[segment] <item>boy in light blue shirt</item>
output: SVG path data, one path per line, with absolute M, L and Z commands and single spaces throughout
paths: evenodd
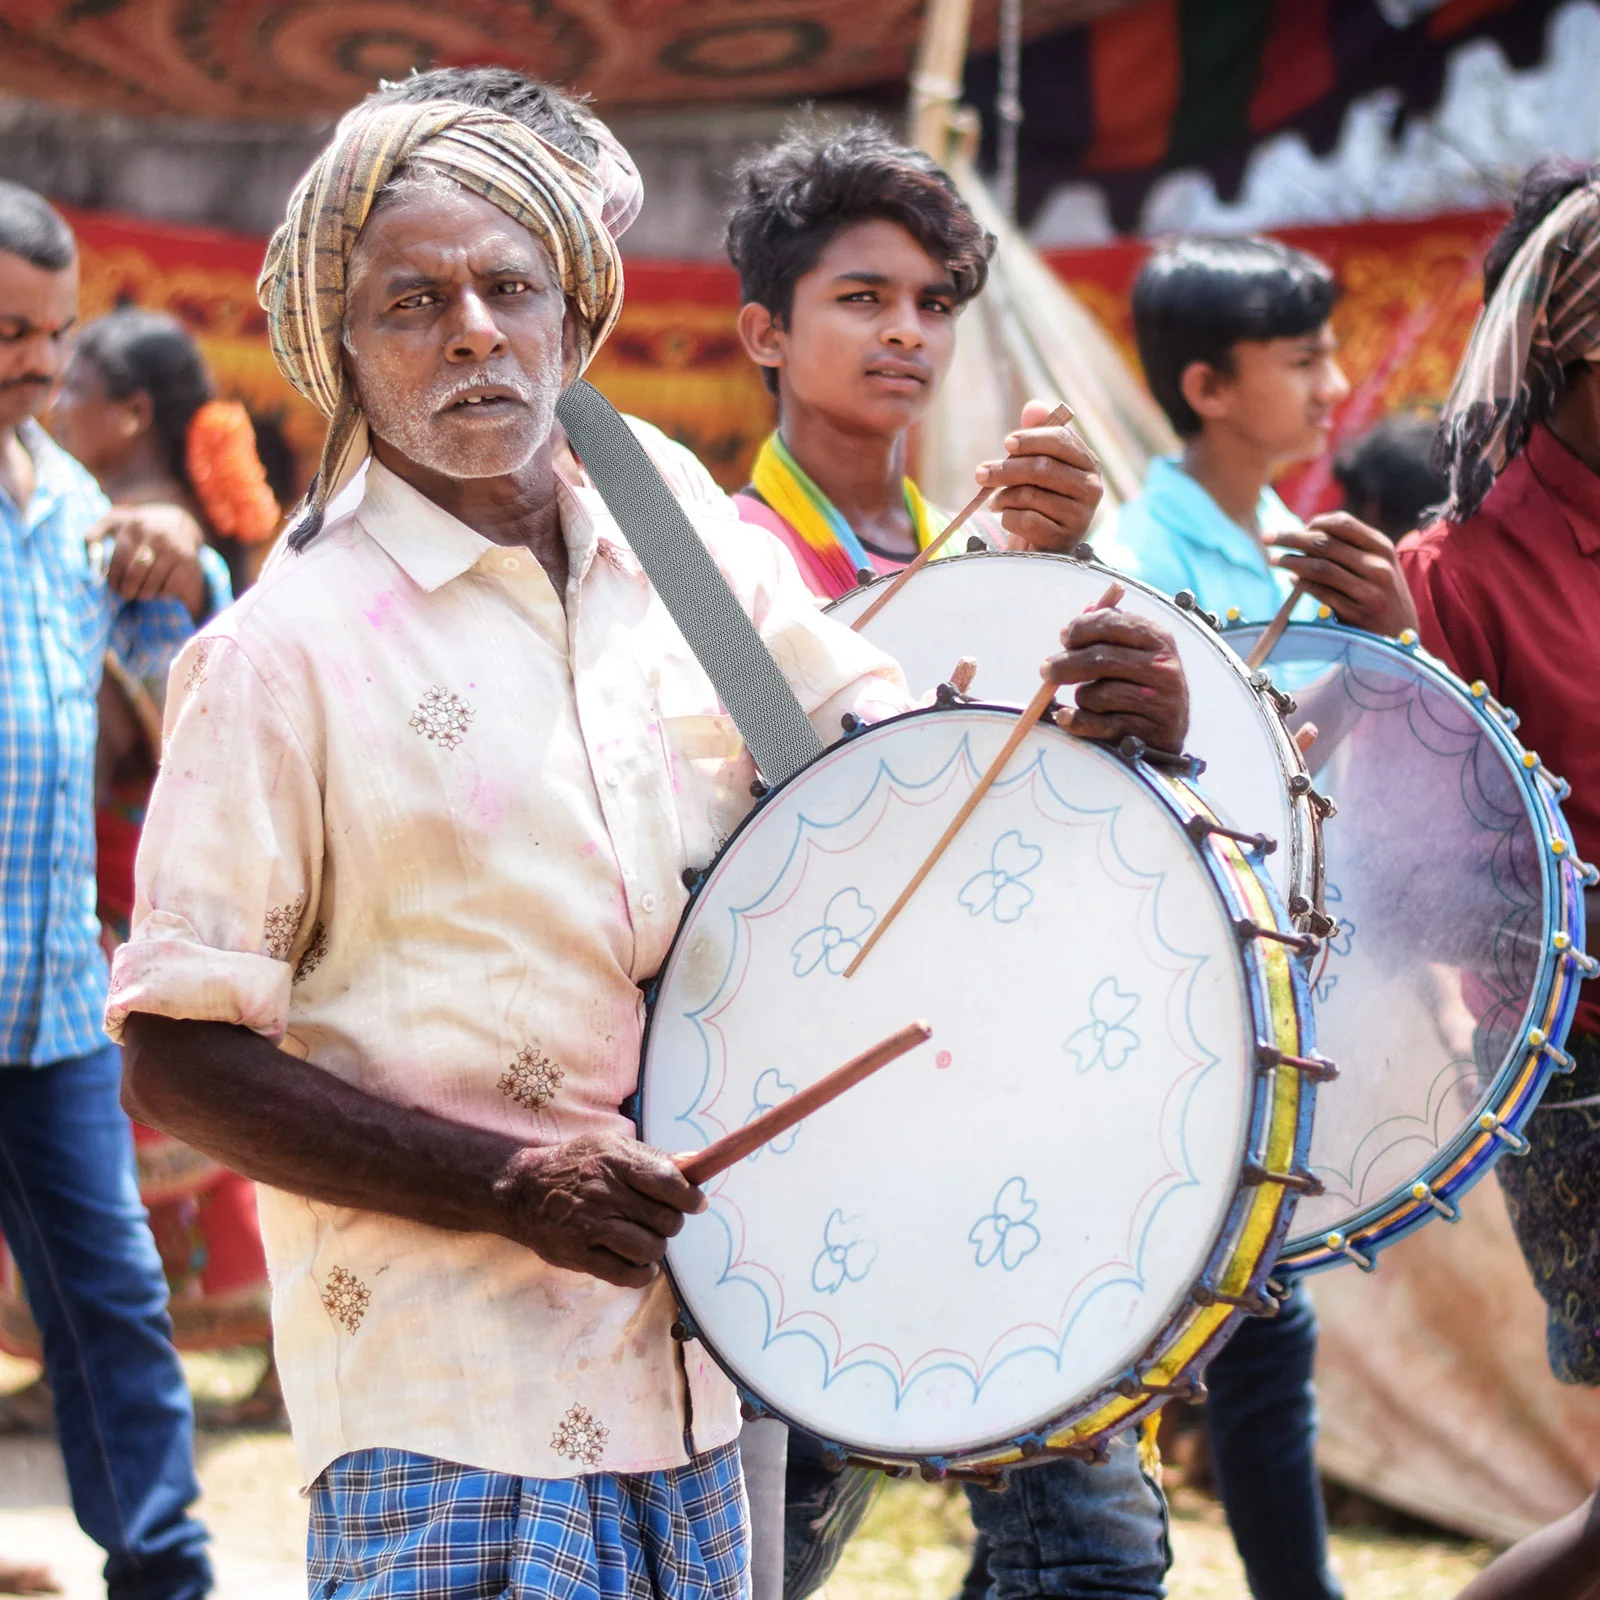
M 1341 512 L 1300 523 L 1269 486 L 1275 475 L 1326 450 L 1336 409 L 1348 393 L 1329 319 L 1339 291 L 1327 266 L 1308 255 L 1271 240 L 1193 238 L 1166 244 L 1145 263 L 1133 291 L 1133 313 L 1139 353 L 1150 388 L 1184 443 L 1181 456 L 1155 461 L 1142 493 L 1122 507 L 1110 538 L 1097 541 L 1106 560 L 1170 594 L 1189 589 L 1205 609 L 1251 622 L 1268 622 L 1298 580 L 1308 591 L 1293 615 L 1308 618 L 1322 602 L 1349 625 L 1389 633 L 1405 624 L 1395 613 L 1396 571 L 1392 546 L 1380 534 Z

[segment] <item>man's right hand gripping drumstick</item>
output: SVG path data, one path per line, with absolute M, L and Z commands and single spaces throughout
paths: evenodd
M 853 975 L 935 866 L 1035 724 L 1044 715 L 1059 685 L 1079 684 L 1076 708 L 1057 714 L 1058 726 L 1087 739 L 1118 741 L 1132 733 L 1151 748 L 1179 752 L 1188 727 L 1188 689 L 1172 636 L 1149 620 L 1115 610 L 1126 590 L 1115 581 L 1094 605 L 1072 621 L 1061 635 L 1063 650 L 1043 663 L 1041 688 L 1020 715 L 1009 737 L 928 855 L 844 971 L 846 979 Z

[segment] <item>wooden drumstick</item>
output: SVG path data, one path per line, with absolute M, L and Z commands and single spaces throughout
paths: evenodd
M 1027 735 L 1039 723 L 1059 687 L 1046 679 L 1021 713 L 1001 749 L 984 773 L 928 855 L 844 971 L 845 979 L 852 976 L 940 859 L 961 828 L 998 778 L 1011 757 Z M 1090 610 L 1113 608 L 1125 591 L 1120 583 L 1113 583 Z
M 895 1059 L 931 1038 L 931 1025 L 916 1020 L 776 1106 L 698 1152 L 673 1157 L 675 1165 L 692 1184 L 700 1185 L 727 1169 Z
M 963 525 L 984 506 L 990 497 L 999 491 L 998 486 L 983 488 L 970 500 L 938 536 L 933 539 L 892 579 L 883 592 L 851 626 L 854 631 L 861 631 L 936 554 Z M 1074 411 L 1063 403 L 1056 406 L 1038 426 L 1064 426 L 1073 420 Z
M 1304 592 L 1303 586 L 1297 582 L 1245 659 L 1246 665 L 1252 672 L 1260 668 L 1281 638 L 1290 620 L 1291 614 Z

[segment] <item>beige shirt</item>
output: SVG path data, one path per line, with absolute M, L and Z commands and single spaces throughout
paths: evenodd
M 592 489 L 559 489 L 571 569 L 565 609 L 532 554 L 488 542 L 374 462 L 359 509 L 276 569 L 186 648 L 172 670 L 164 760 L 140 846 L 134 934 L 116 958 L 107 1023 L 115 1036 L 128 1010 L 245 1025 L 367 1092 L 542 1144 L 602 1131 L 632 1133 L 618 1106 L 635 1088 L 645 1012 L 639 986 L 660 968 L 686 900 L 682 871 L 706 863 L 749 806 L 753 768 L 694 658 Z M 262 1189 L 260 1217 L 271 1270 L 278 1359 L 305 1481 L 346 1451 L 388 1445 L 512 1474 L 550 1477 L 667 1468 L 735 1436 L 735 1394 L 698 1345 L 674 1342 L 668 1284 L 636 1292 L 557 1268 L 496 1235 L 464 1235 Z M 816 610 L 788 556 L 767 534 L 712 517 L 702 534 L 825 740 L 836 739 L 844 711 L 879 717 L 907 703 L 897 667 Z

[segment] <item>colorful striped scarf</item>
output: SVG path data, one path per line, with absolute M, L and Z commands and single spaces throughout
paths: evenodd
M 793 528 L 816 565 L 829 593 L 840 595 L 856 585 L 861 570 L 874 571 L 874 563 L 845 518 L 795 460 L 776 431 L 762 445 L 752 471 L 751 486 L 770 509 Z M 912 520 L 919 551 L 941 533 L 946 521 L 930 508 L 909 476 L 903 480 L 904 502 Z

